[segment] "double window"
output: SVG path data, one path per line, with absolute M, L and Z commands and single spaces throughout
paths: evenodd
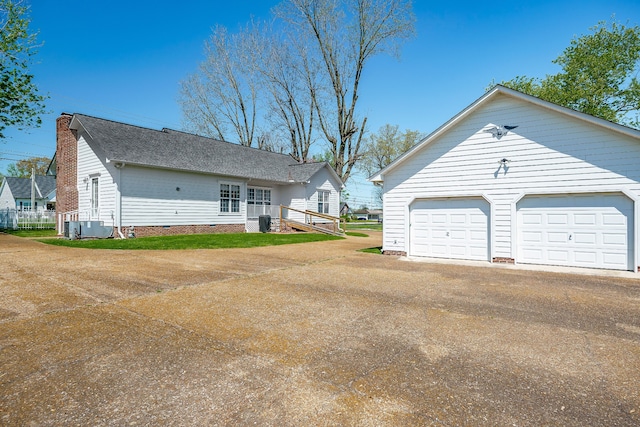
M 240 213 L 240 186 L 232 184 L 220 184 L 220 213 Z
M 320 190 L 318 190 L 318 213 L 330 214 L 329 213 L 329 209 L 330 191 Z
M 248 187 L 247 202 L 250 205 L 271 205 L 271 189 L 249 188 Z

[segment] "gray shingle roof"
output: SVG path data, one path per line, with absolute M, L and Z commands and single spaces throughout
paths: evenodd
M 31 178 L 5 177 L 6 182 L 10 189 L 14 199 L 23 198 L 31 198 Z M 56 179 L 52 176 L 35 176 L 36 186 L 36 199 L 46 198 L 56 187 Z
M 305 182 L 327 164 L 323 163 L 300 164 L 290 156 L 257 149 L 177 131 L 165 129 L 161 131 L 149 129 L 79 114 L 73 116 L 89 134 L 94 145 L 111 161 L 163 168 L 215 174 L 280 182 Z

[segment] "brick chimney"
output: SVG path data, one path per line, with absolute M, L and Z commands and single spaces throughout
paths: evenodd
M 56 215 L 57 221 L 61 220 L 60 214 L 64 214 L 69 212 L 78 210 L 77 167 L 77 131 L 69 129 L 71 121 L 72 115 L 63 112 L 56 120 Z M 61 231 L 61 224 L 57 224 L 58 230 Z M 62 217 L 62 221 L 66 220 Z

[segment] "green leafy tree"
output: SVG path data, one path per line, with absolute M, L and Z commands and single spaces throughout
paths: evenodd
M 9 0 L 0 0 L 0 138 L 4 138 L 4 130 L 9 126 L 16 126 L 21 129 L 41 125 L 40 115 L 44 113 L 44 101 L 46 97 L 39 94 L 38 89 L 33 80 L 33 75 L 28 71 L 32 56 L 36 53 L 37 43 L 35 33 L 29 33 L 29 25 L 28 8 L 21 1 Z
M 365 149 L 360 162 L 359 167 L 369 175 L 371 175 L 387 166 L 400 155 L 407 151 L 423 138 L 424 136 L 421 132 L 413 130 L 400 131 L 397 125 L 384 124 L 376 133 L 370 135 L 365 144 Z
M 333 155 L 331 151 L 329 150 L 322 151 L 324 152 L 314 154 L 310 159 L 314 162 L 326 162 L 330 164 L 333 164 Z
M 45 175 L 48 167 L 52 159 L 45 157 L 31 157 L 31 158 L 20 160 L 15 163 L 10 164 L 7 168 L 7 175 L 13 177 L 31 177 L 32 169 L 35 168 L 35 175 Z
M 604 21 L 591 28 L 591 33 L 574 39 L 559 57 L 553 61 L 561 67 L 562 71 L 554 75 L 547 75 L 544 79 L 521 76 L 500 83 L 505 86 L 606 120 L 634 127 L 640 127 L 639 113 L 640 109 L 640 84 L 637 77 L 640 67 L 640 26 L 628 27 L 614 21 L 609 25 Z

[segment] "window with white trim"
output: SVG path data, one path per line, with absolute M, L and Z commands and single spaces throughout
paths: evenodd
M 320 190 L 318 190 L 318 212 L 320 213 L 329 214 L 329 209 L 330 191 Z
M 240 186 L 232 184 L 220 184 L 220 213 L 240 213 Z
M 252 188 L 248 188 L 247 203 L 251 205 L 271 205 L 271 189 Z

